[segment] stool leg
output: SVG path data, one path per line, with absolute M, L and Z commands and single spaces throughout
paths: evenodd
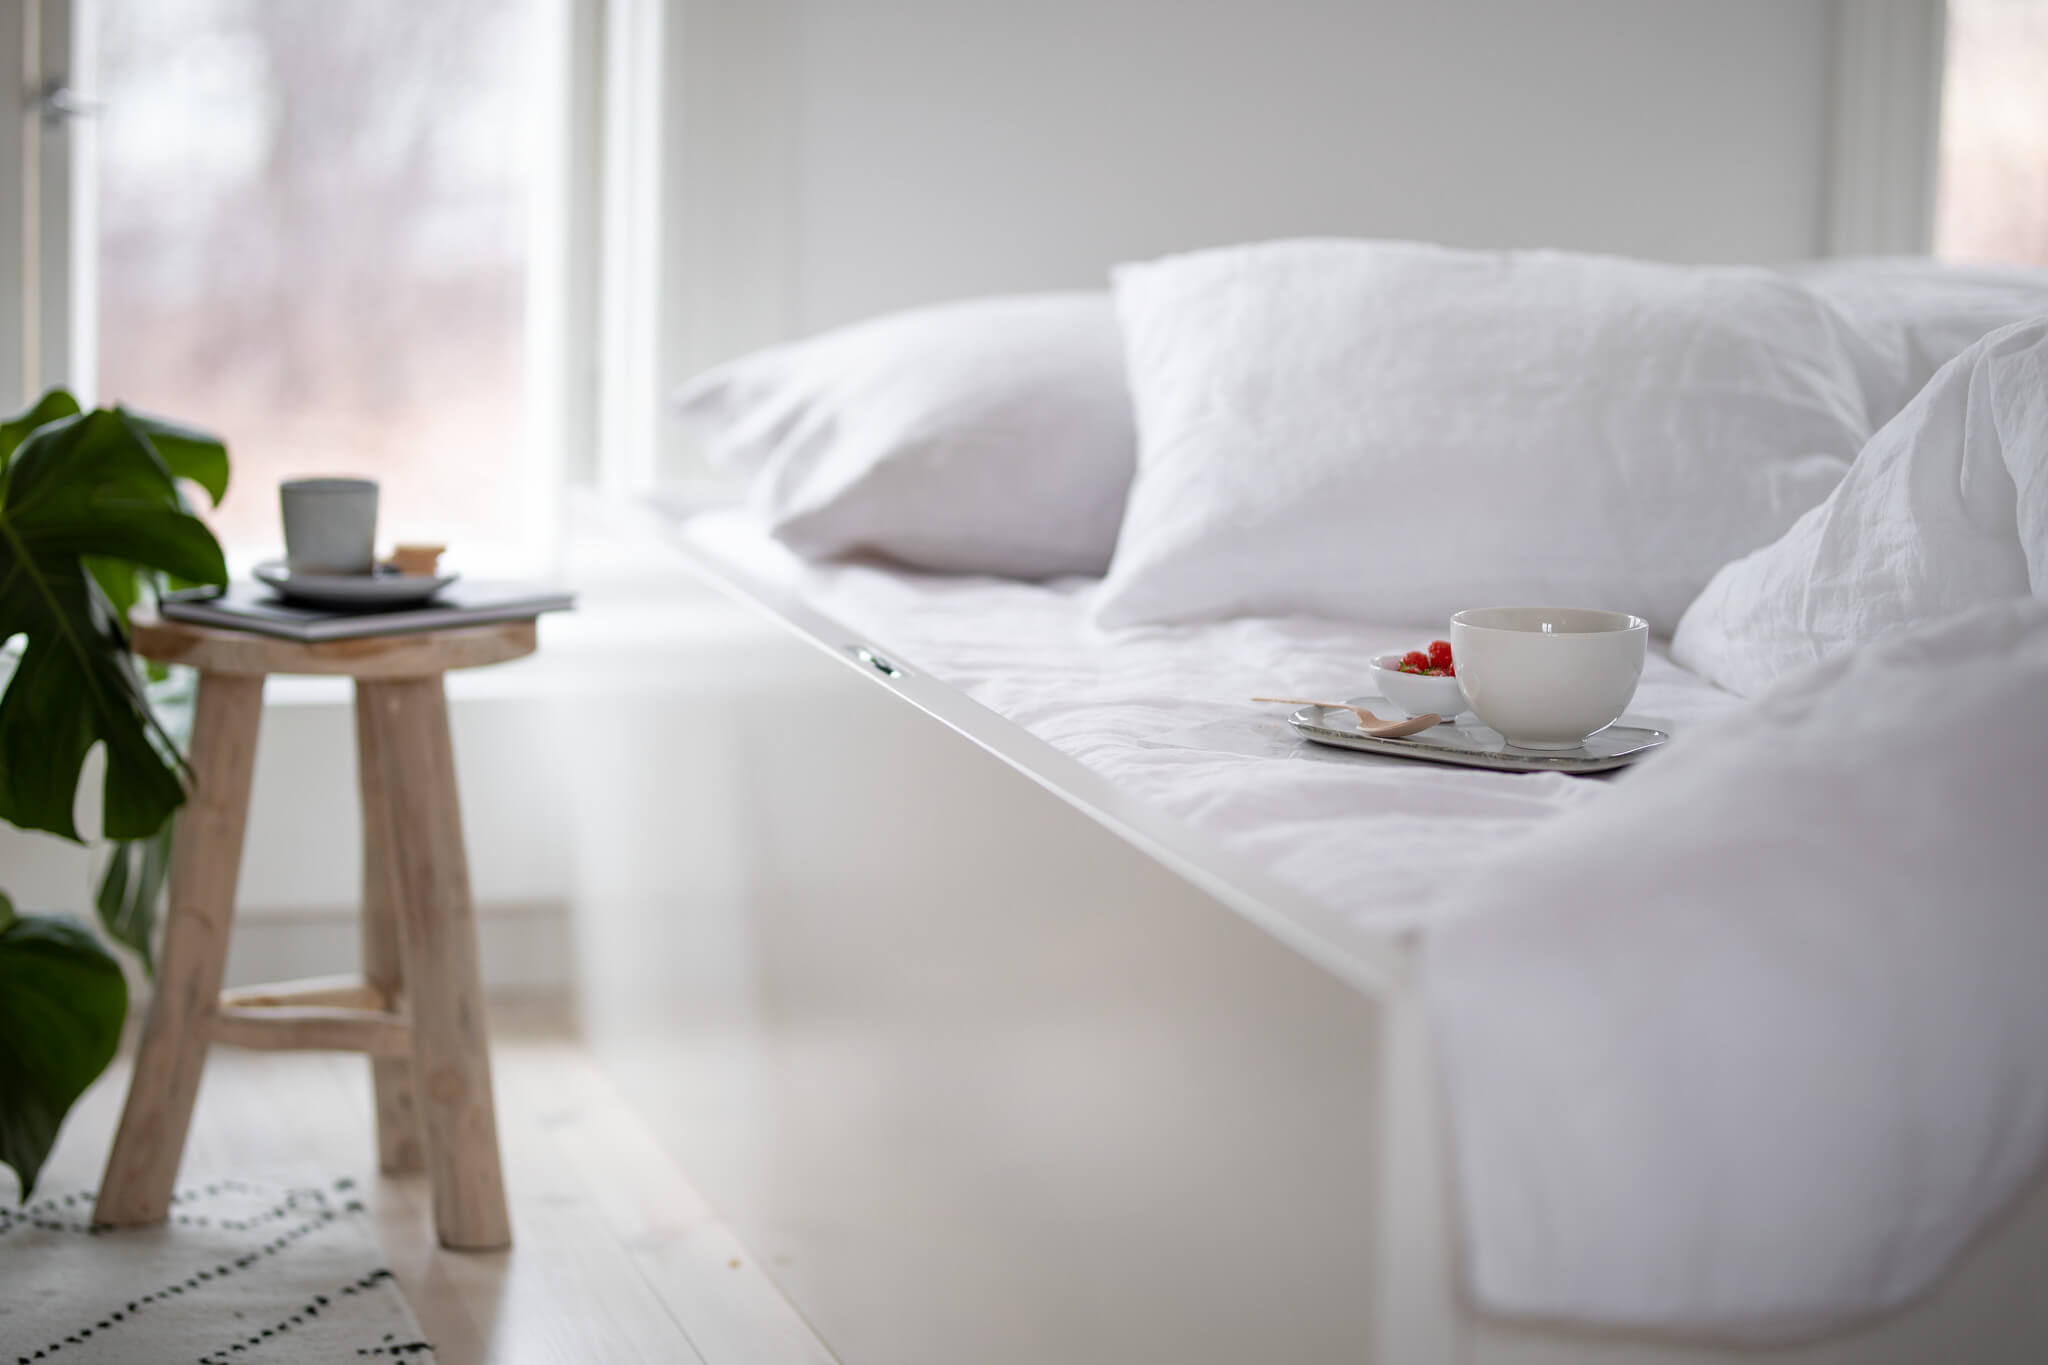
M 363 977 L 397 1007 L 404 988 L 397 870 L 390 843 L 386 813 L 386 782 L 373 728 L 375 708 L 358 681 L 355 719 L 363 833 L 361 932 Z M 410 1174 L 424 1169 L 424 1152 L 413 1084 L 411 1059 L 403 1057 L 374 1057 L 371 1062 L 380 1170 L 387 1174 Z
M 453 1249 L 492 1249 L 510 1245 L 511 1235 L 502 1179 L 474 918 L 466 863 L 447 710 L 440 676 L 362 683 L 359 700 L 374 712 L 372 730 L 385 786 L 385 826 L 396 868 L 404 965 L 414 1042 L 414 1070 L 440 1242 Z
M 191 788 L 187 803 L 179 810 L 169 881 L 169 900 L 154 994 L 134 1065 L 130 1087 L 97 1200 L 95 1220 L 110 1225 L 150 1224 L 166 1217 L 207 1052 L 224 969 L 260 721 L 263 676 L 202 673 L 199 683 L 191 745 Z

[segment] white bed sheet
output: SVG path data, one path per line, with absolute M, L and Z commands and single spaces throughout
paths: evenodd
M 772 540 L 743 513 L 698 516 L 690 527 L 691 540 L 755 578 L 784 585 L 906 666 L 955 686 L 1131 793 L 1258 864 L 1291 888 L 1353 925 L 1388 931 L 1420 927 L 1452 876 L 1500 843 L 1581 802 L 1600 799 L 1626 777 L 1504 774 L 1324 749 L 1297 739 L 1284 721 L 1291 707 L 1251 705 L 1253 694 L 1345 698 L 1371 692 L 1369 658 L 1426 643 L 1415 627 L 1380 627 L 1309 617 L 1265 618 L 1104 632 L 1087 621 L 1092 578 L 1033 584 L 988 578 L 927 575 L 860 564 L 808 564 Z M 1737 702 L 1680 667 L 1655 645 L 1629 718 L 1677 731 Z

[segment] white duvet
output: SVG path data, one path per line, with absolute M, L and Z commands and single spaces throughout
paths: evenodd
M 2048 1136 L 2048 602 L 2020 598 L 1867 645 L 1786 680 L 1757 703 L 1686 735 L 1602 800 L 1503 850 L 1442 912 L 1428 941 L 1428 985 L 1448 1085 L 1473 1284 L 1486 1306 L 1547 1317 L 1772 1337 L 1895 1306 L 1932 1284 L 1965 1244 L 2042 1171 Z
M 1694 671 L 1742 695 L 1754 694 L 1785 673 L 1892 630 L 1934 622 L 1981 603 L 2048 593 L 2048 316 L 2000 329 L 1965 349 L 1869 441 L 1838 486 L 1775 542 L 1723 567 L 1686 611 L 1673 640 L 1673 655 Z

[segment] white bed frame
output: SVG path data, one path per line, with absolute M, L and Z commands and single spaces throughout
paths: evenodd
M 726 717 L 725 874 L 662 905 L 586 912 L 579 928 L 587 1033 L 621 1088 L 846 1365 L 1316 1362 L 1520 1365 L 2037 1362 L 2048 1358 L 2048 1191 L 2038 1186 L 1937 1291 L 1901 1313 L 1823 1338 L 1771 1351 L 1506 1320 L 1475 1310 L 1460 1291 L 1455 1210 L 1412 940 L 1359 933 L 1339 938 L 1291 891 L 1126 797 L 1082 766 L 939 680 L 918 675 L 773 584 L 746 580 L 688 536 L 678 539 L 706 575 L 790 629 L 771 695 Z

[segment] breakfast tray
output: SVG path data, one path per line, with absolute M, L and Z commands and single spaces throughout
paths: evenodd
M 1575 749 L 1556 751 L 1522 749 L 1508 743 L 1500 733 L 1474 719 L 1461 723 L 1444 723 L 1410 737 L 1380 738 L 1357 731 L 1350 711 L 1331 712 L 1321 706 L 1306 706 L 1289 716 L 1289 724 L 1304 738 L 1326 746 L 1402 758 L 1512 772 L 1596 773 L 1626 766 L 1668 742 L 1669 735 L 1662 730 L 1640 725 L 1618 723 L 1590 737 Z M 1354 704 L 1385 709 L 1385 700 L 1376 696 L 1351 699 Z

